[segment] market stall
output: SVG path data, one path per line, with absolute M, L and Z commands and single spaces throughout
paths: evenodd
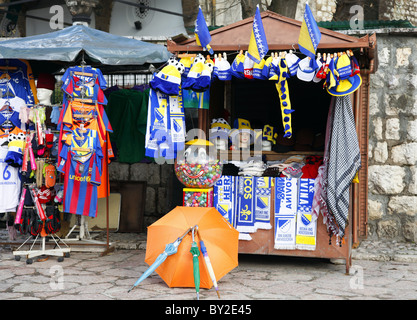
M 199 127 L 209 136 L 210 122 L 213 129 L 213 119 L 229 118 L 228 129 L 232 126 L 236 129 L 248 127 L 262 128 L 266 125 L 278 128 L 278 139 L 282 142 L 268 151 L 262 150 L 263 161 L 284 161 L 293 156 L 312 159 L 316 156 L 323 157 L 323 140 L 320 147 L 311 139 L 320 135 L 324 139 L 330 106 L 335 101 L 323 86 L 323 82 L 307 80 L 296 77 L 289 78 L 286 84 L 290 96 L 292 111 L 285 113 L 282 107 L 284 88 L 278 98 L 274 83 L 268 80 L 248 79 L 243 75 L 234 76 L 224 81 L 213 81 L 210 88 L 210 107 L 206 109 L 199 109 Z M 321 215 L 318 217 L 315 246 L 313 250 L 300 247 L 283 248 L 278 245 L 276 231 L 278 225 L 288 225 L 288 219 L 279 221 L 280 215 L 275 212 L 279 204 L 277 184 L 270 186 L 270 204 L 267 208 L 266 221 L 272 227 L 268 229 L 255 228 L 256 232 L 249 233 L 249 239 L 239 238 L 239 253 L 250 253 L 330 258 L 341 258 L 346 260 L 347 272 L 351 264 L 351 247 L 366 237 L 367 201 L 368 109 L 369 103 L 369 76 L 375 71 L 376 49 L 376 35 L 357 38 L 320 28 L 321 40 L 318 46 L 318 54 L 335 56 L 343 55 L 356 58 L 362 82 L 348 95 L 349 99 L 338 99 L 344 103 L 351 103 L 360 152 L 361 164 L 358 174 L 359 182 L 350 186 L 348 223 L 344 231 L 343 241 L 332 240 Z M 266 10 L 261 16 L 269 48 L 268 57 L 280 57 L 290 51 L 302 60 L 297 43 L 302 23 Z M 252 17 L 212 31 L 210 45 L 216 55 L 216 60 L 227 60 L 232 69 L 248 47 L 253 21 Z M 202 47 L 198 45 L 195 38 L 168 42 L 168 50 L 177 55 L 178 59 L 202 52 Z M 261 150 L 248 149 L 239 153 L 240 159 L 246 160 Z M 239 189 L 239 183 L 256 187 L 256 180 L 241 181 L 239 177 L 239 182 L 227 182 Z M 237 150 L 226 150 L 222 153 L 228 160 L 232 159 Z M 253 162 L 247 172 L 256 173 L 257 167 Z M 293 134 L 301 139 L 295 142 L 290 142 Z M 292 113 L 292 125 L 285 116 Z M 279 135 L 288 132 L 292 128 L 292 133 L 285 136 Z M 225 128 L 226 124 L 221 122 L 218 126 Z M 252 123 L 245 123 L 244 119 L 250 119 Z M 223 171 L 223 178 L 230 180 Z M 252 66 L 254 76 L 256 68 Z M 313 187 L 306 185 L 307 190 Z
M 104 106 L 108 103 L 103 91 L 108 87 L 102 73 L 114 72 L 148 70 L 151 64 L 159 65 L 167 61 L 170 55 L 164 46 L 116 36 L 81 25 L 75 25 L 64 29 L 42 35 L 8 40 L 0 42 L 0 61 L 2 76 L 2 105 L 9 106 L 7 110 L 2 109 L 2 115 L 6 121 L 2 124 L 5 140 L 10 139 L 12 132 L 23 145 L 17 150 L 24 154 L 18 165 L 12 165 L 14 170 L 26 178 L 22 184 L 16 182 L 13 205 L 9 208 L 5 208 L 6 212 L 16 212 L 15 226 L 24 234 L 37 223 L 37 230 L 29 231 L 30 235 L 43 238 L 43 249 L 38 252 L 16 250 L 16 256 L 54 255 L 55 252 L 45 250 L 45 237 L 49 235 L 53 236 L 60 228 L 51 226 L 47 232 L 46 224 L 54 222 L 58 224 L 57 204 L 53 205 L 52 213 L 48 213 L 43 203 L 63 203 L 60 211 L 81 217 L 76 224 L 80 229 L 80 233 L 76 240 L 90 240 L 85 222 L 86 217 L 94 218 L 98 215 L 106 215 L 107 229 L 107 243 L 91 241 L 82 244 L 97 246 L 105 246 L 109 251 L 109 180 L 107 166 L 112 155 L 109 134 L 112 130 Z M 63 73 L 62 80 L 63 101 L 58 105 L 51 105 L 51 97 L 56 81 L 54 74 Z M 106 212 L 98 212 L 98 198 L 106 198 Z M 4 145 L 5 152 L 12 151 L 10 142 Z M 27 217 L 29 206 L 34 213 Z M 32 198 L 33 203 L 27 204 L 28 198 Z M 45 198 L 45 202 L 39 202 L 40 197 Z M 36 182 L 30 180 L 36 174 Z M 66 249 L 59 253 L 68 253 Z M 4 114 L 10 109 L 10 114 Z M 52 197 L 53 192 L 58 192 Z

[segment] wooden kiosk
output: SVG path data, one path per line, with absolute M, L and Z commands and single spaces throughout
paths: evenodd
M 320 28 L 322 36 L 317 52 L 336 52 L 351 49 L 358 60 L 361 68 L 362 85 L 351 97 L 353 106 L 360 148 L 362 166 L 359 172 L 359 184 L 352 184 L 349 220 L 349 224 L 346 229 L 345 242 L 342 246 L 336 245 L 335 240 L 329 245 L 329 236 L 320 214 L 317 224 L 317 240 L 316 250 L 312 251 L 302 250 L 274 250 L 274 229 L 268 230 L 259 230 L 251 235 L 252 241 L 240 240 L 239 245 L 239 253 L 245 253 L 345 259 L 347 273 L 351 265 L 351 249 L 367 236 L 368 160 L 369 84 L 370 73 L 375 72 L 376 48 L 376 38 L 375 34 L 358 38 L 346 35 L 326 29 Z M 210 93 L 210 110 L 199 109 L 199 127 L 208 134 L 209 123 L 210 119 L 223 116 L 220 112 L 224 109 L 228 110 L 231 115 L 237 115 L 239 110 L 237 95 L 245 91 L 243 81 L 250 82 L 247 88 L 262 89 L 267 83 L 260 85 L 264 80 L 241 80 L 233 79 L 229 81 L 217 81 L 213 83 Z M 262 20 L 270 52 L 298 50 L 297 44 L 301 26 L 301 22 L 280 15 L 269 11 L 261 12 Z M 226 52 L 227 55 L 235 55 L 241 50 L 247 50 L 252 29 L 253 17 L 226 26 L 210 32 L 212 39 L 210 44 L 216 54 Z M 202 48 L 196 44 L 195 38 L 185 39 L 168 40 L 167 46 L 169 51 L 175 54 L 194 53 L 202 52 Z M 279 153 L 270 151 L 263 152 L 267 160 L 272 160 L 288 157 L 292 154 L 302 154 L 307 155 L 320 153 L 308 151 L 293 151 L 286 153 Z M 296 99 L 299 94 L 293 93 L 290 85 L 290 97 Z M 323 99 L 330 95 L 321 88 L 321 92 Z M 280 114 L 279 103 L 276 99 L 275 110 Z M 271 218 L 271 225 L 273 225 L 274 215 L 272 211 Z M 322 121 L 326 123 L 326 116 L 321 115 Z M 227 61 L 232 62 L 235 57 L 229 57 Z M 252 112 L 258 112 L 254 106 Z

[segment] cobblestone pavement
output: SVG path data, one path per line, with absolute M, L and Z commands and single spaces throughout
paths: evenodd
M 233 270 L 219 281 L 219 288 L 222 300 L 314 299 L 327 300 L 339 299 L 343 300 L 394 299 L 417 299 L 417 249 L 415 244 L 407 243 L 364 241 L 359 248 L 353 250 L 353 264 L 350 275 L 345 275 L 345 266 L 325 259 L 253 255 L 239 255 L 239 266 Z M 111 236 L 111 241 L 115 243 L 115 251 L 102 257 L 98 252 L 71 252 L 70 256 L 59 263 L 56 257 L 50 257 L 45 261 L 35 261 L 31 264 L 26 264 L 25 260 L 16 261 L 9 245 L 0 245 L 0 299 L 75 300 L 195 300 L 195 290 L 191 288 L 169 288 L 157 274 L 152 275 L 129 293 L 127 291 L 148 267 L 144 262 L 146 242 L 146 237 L 142 234 L 120 234 Z M 200 289 L 200 299 L 218 301 L 214 289 Z

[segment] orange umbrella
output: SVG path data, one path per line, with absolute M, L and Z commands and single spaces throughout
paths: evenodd
M 218 281 L 230 271 L 238 265 L 238 233 L 223 217 L 215 208 L 189 207 L 182 207 L 178 206 L 163 217 L 148 227 L 147 238 L 147 244 L 145 262 L 150 265 L 154 262 L 161 252 L 163 252 L 166 244 L 174 241 L 186 230 L 198 224 L 198 231 L 204 241 L 209 254 L 215 276 Z M 192 241 L 191 234 L 187 234 L 183 239 L 177 253 L 170 256 L 155 270 L 169 287 L 194 287 L 193 264 L 193 260 L 190 254 L 190 248 Z M 203 260 L 203 256 L 199 255 L 200 275 L 200 287 L 210 289 L 213 285 L 209 273 Z

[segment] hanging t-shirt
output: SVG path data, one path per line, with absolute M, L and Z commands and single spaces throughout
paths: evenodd
M 103 155 L 97 131 L 86 128 L 84 133 L 81 129 L 73 129 L 72 136 L 66 141 L 70 144 L 64 143 L 60 154 L 61 160 L 57 169 L 64 174 L 64 188 L 63 211 L 74 214 L 95 217 L 97 213 L 97 205 L 98 199 L 97 186 L 101 184 L 102 159 Z
M 12 84 L 14 88 L 17 84 L 25 88 L 27 93 L 27 97 L 20 97 L 29 105 L 33 105 L 38 104 L 37 93 L 36 89 L 34 76 L 30 65 L 27 60 L 15 59 L 0 59 L 0 66 L 11 68 L 7 71 L 13 80 Z
M 90 99 L 99 104 L 107 104 L 107 99 L 103 91 L 107 87 L 107 83 L 99 69 L 86 66 L 87 67 L 75 66 L 76 67 L 71 67 L 66 70 L 62 78 L 63 83 L 62 90 L 73 98 L 81 98 Z

